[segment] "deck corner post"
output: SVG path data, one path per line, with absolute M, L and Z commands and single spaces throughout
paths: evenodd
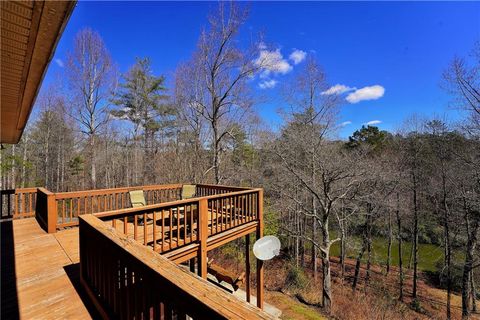
M 257 307 L 263 310 L 264 300 L 263 302 L 264 296 L 264 282 L 263 261 L 258 259 L 257 260 L 256 267 L 257 289 Z M 263 237 L 264 222 L 263 219 L 263 189 L 259 189 L 258 194 L 257 213 L 258 211 L 258 223 L 256 233 L 256 238 L 257 240 Z
M 245 269 L 246 269 L 245 273 L 246 293 L 246 302 L 250 302 L 251 293 L 251 289 L 250 268 L 250 234 L 245 235 L 245 264 L 246 262 Z
M 199 244 L 200 242 L 198 257 L 198 275 L 205 279 L 207 278 L 207 249 L 208 227 L 208 199 L 201 199 L 198 206 L 199 210 L 198 209 L 199 217 Z
M 49 192 L 47 196 L 47 209 L 48 219 L 47 232 L 50 233 L 55 233 L 56 231 L 57 215 L 57 208 L 55 194 Z
M 35 211 L 35 216 L 37 220 L 43 229 L 48 233 L 55 233 L 57 225 L 57 212 L 56 195 L 53 193 L 42 187 L 38 187 L 37 190 L 37 199 Z

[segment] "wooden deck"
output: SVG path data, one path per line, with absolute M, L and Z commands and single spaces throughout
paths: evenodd
M 181 200 L 162 193 L 181 190 L 166 186 L 144 186 L 144 193 L 153 188 L 157 193 L 152 204 L 136 208 L 108 206 L 109 200 L 118 206 L 119 198 L 122 205 L 126 198 L 117 196 L 118 190 L 92 190 L 78 193 L 55 194 L 37 187 L 35 202 L 30 190 L 17 190 L 2 192 L 0 197 L 1 253 L 1 319 L 75 319 L 98 318 L 102 308 L 97 300 L 95 306 L 91 298 L 106 288 L 96 282 L 101 275 L 110 282 L 110 275 L 95 269 L 86 269 L 91 261 L 99 261 L 105 258 L 101 252 L 85 260 L 85 253 L 95 249 L 95 243 L 90 243 L 91 248 L 83 252 L 82 267 L 83 273 L 80 277 L 80 253 L 78 220 L 92 219 L 101 222 L 92 234 L 98 234 L 100 228 L 109 234 L 113 231 L 111 242 L 119 237 L 134 244 L 142 254 L 148 254 L 154 260 L 161 264 L 165 262 L 155 252 L 177 264 L 188 262 L 191 267 L 195 264 L 200 277 L 206 279 L 208 252 L 226 243 L 245 236 L 248 244 L 251 232 L 256 234 L 257 239 L 263 235 L 263 189 L 231 188 L 205 185 L 197 185 L 197 197 Z M 150 302 L 158 300 L 180 316 L 193 312 L 198 318 L 201 314 L 176 300 L 169 301 L 160 295 L 150 295 L 146 290 L 143 295 Z M 192 299 L 198 292 L 182 289 L 174 282 L 168 282 L 163 269 L 152 266 L 158 273 L 153 281 L 167 282 L 178 290 L 177 296 Z M 257 307 L 263 308 L 263 263 L 257 259 L 256 277 Z M 130 268 L 144 268 L 146 263 L 139 263 L 138 257 L 125 250 L 119 250 L 115 254 L 131 260 Z M 119 310 L 115 301 L 108 303 L 108 294 L 102 302 L 114 315 L 129 314 L 129 310 Z M 112 291 L 121 298 L 129 290 L 141 290 L 140 286 L 134 287 L 130 284 Z M 116 209 L 109 211 L 94 212 L 94 217 L 87 212 L 93 203 L 104 203 L 103 209 Z M 246 272 L 246 296 L 250 296 L 250 272 Z M 70 215 L 70 223 L 59 223 L 58 217 L 66 216 L 65 209 Z M 192 303 L 201 309 L 215 303 L 205 304 L 194 299 Z M 220 301 L 230 301 L 229 295 L 217 291 Z M 246 248 L 246 269 L 250 271 L 249 248 L 247 244 Z M 35 203 L 35 217 L 28 217 L 32 212 L 26 210 Z M 141 312 L 156 308 L 160 305 L 156 302 Z M 260 318 L 264 314 L 254 312 L 250 318 Z M 200 284 L 199 293 L 211 289 Z M 244 305 L 241 309 L 250 310 L 252 305 Z M 217 315 L 224 314 L 220 309 L 212 312 Z M 82 237 L 84 245 L 89 238 Z M 145 270 L 145 276 L 150 275 L 150 271 Z M 156 202 L 166 198 L 167 202 Z
M 79 279 L 79 231 L 78 227 L 62 230 L 55 233 L 46 233 L 39 225 L 35 218 L 29 218 L 1 222 L 1 264 L 2 268 L 1 309 L 1 319 L 50 319 L 54 318 L 71 319 L 88 319 L 97 317 L 95 308 L 81 286 Z M 235 238 L 242 236 L 255 230 L 256 221 L 237 227 L 208 238 L 208 249 L 212 249 Z M 172 246 L 171 251 L 165 254 L 168 258 L 179 263 L 187 260 L 196 255 L 198 250 L 198 243 L 182 247 Z M 123 226 L 120 220 L 116 226 L 116 230 L 122 230 Z M 142 237 L 139 242 L 144 242 Z
M 96 318 L 95 310 L 88 300 L 80 285 L 79 276 L 79 263 L 78 228 L 63 231 L 53 234 L 49 234 L 42 230 L 34 218 L 27 218 L 18 220 L 1 222 L 1 297 L 1 319 L 83 319 Z

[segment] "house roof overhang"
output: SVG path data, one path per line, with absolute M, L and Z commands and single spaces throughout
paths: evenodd
M 0 1 L 1 22 L 0 43 L 1 58 L 0 79 L 1 88 L 0 123 L 0 143 L 14 144 L 18 143 L 26 125 L 47 68 L 54 54 L 56 46 L 77 1 Z

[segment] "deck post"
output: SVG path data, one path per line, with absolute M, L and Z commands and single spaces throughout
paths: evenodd
M 49 233 L 55 233 L 57 225 L 57 209 L 56 198 L 55 194 L 40 186 L 37 190 L 37 200 L 35 214 L 36 217 L 43 229 Z
M 208 199 L 201 199 L 198 206 L 199 218 L 198 229 L 199 227 L 199 238 L 200 246 L 199 244 L 198 263 L 198 275 L 205 279 L 207 278 L 207 249 L 208 227 Z
M 57 215 L 57 209 L 55 195 L 54 193 L 49 192 L 47 195 L 47 209 L 48 221 L 47 232 L 50 233 L 55 233 L 56 231 Z
M 257 307 L 263 310 L 264 288 L 263 262 L 264 261 L 257 259 L 257 260 L 256 268 L 257 288 Z M 263 237 L 263 227 L 264 229 L 263 220 L 263 189 L 259 189 L 258 194 L 258 201 L 257 205 L 258 213 L 258 224 L 256 232 L 256 238 L 257 240 Z
M 191 258 L 189 261 L 189 264 L 190 272 L 194 273 L 195 271 L 195 258 Z
M 245 235 L 245 256 L 246 270 L 245 274 L 246 288 L 246 302 L 250 302 L 251 291 L 250 280 L 250 234 Z

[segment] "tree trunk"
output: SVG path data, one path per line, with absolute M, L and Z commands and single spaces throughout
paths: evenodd
M 321 228 L 322 232 L 322 248 L 321 252 L 322 262 L 323 287 L 322 302 L 323 307 L 327 313 L 331 312 L 332 301 L 331 280 L 331 270 L 329 258 L 330 243 L 328 214 L 324 215 Z
M 472 306 L 471 310 L 474 312 L 477 312 L 476 298 L 477 296 L 475 284 L 474 272 L 472 268 L 470 278 L 471 288 Z
M 444 173 L 443 166 L 442 164 L 442 184 L 443 196 L 442 200 L 444 215 L 444 221 L 445 243 L 445 251 L 446 249 L 445 261 L 447 273 L 447 305 L 446 316 L 448 320 L 451 319 L 451 297 L 452 291 L 451 258 L 451 249 L 449 217 L 448 210 L 446 190 L 446 177 Z M 469 285 L 467 282 L 467 286 Z
M 369 282 L 370 278 L 371 268 L 372 248 L 372 233 L 371 235 L 373 218 L 372 213 L 373 215 L 373 213 L 371 209 L 371 205 L 369 205 L 369 213 L 367 217 L 367 235 L 366 233 L 367 239 L 367 264 L 366 269 L 365 286 L 365 290 L 367 290 L 367 286 Z
M 472 286 L 473 274 L 472 275 L 474 257 L 476 245 L 478 240 L 477 236 L 479 227 L 479 223 L 478 218 L 474 220 L 470 226 L 468 215 L 466 214 L 467 231 L 468 237 L 466 249 L 465 261 L 463 270 L 462 283 L 462 316 L 465 318 L 470 315 L 469 301 L 471 293 Z
M 213 153 L 214 151 L 213 157 L 213 161 L 214 173 L 215 183 L 218 184 L 220 183 L 219 162 L 219 160 L 220 144 L 218 140 L 218 132 L 217 125 L 215 121 L 212 122 L 213 136 L 214 139 L 213 144 L 214 148 Z
M 418 228 L 419 220 L 418 214 L 417 191 L 417 179 L 415 171 L 412 172 L 413 188 L 413 196 L 414 218 L 413 241 L 413 283 L 412 298 L 415 300 L 417 297 L 417 292 L 418 270 L 418 248 L 419 226 Z
M 44 153 L 45 151 L 44 164 L 44 171 L 45 169 L 44 176 L 45 182 L 44 184 L 45 188 L 49 189 L 49 177 L 48 173 L 49 153 L 49 149 L 50 131 L 50 127 L 47 128 L 45 143 L 45 148 Z
M 357 257 L 356 262 L 355 268 L 354 277 L 353 281 L 352 286 L 353 291 L 355 291 L 358 283 L 360 270 L 361 265 L 361 261 L 366 250 L 366 243 L 365 239 L 364 239 L 361 250 L 360 251 Z
M 302 267 L 305 267 L 306 263 L 306 246 L 307 242 L 302 237 L 301 244 L 301 251 L 302 249 L 301 256 L 301 261 Z M 307 215 L 304 215 L 304 217 L 301 230 L 301 234 L 306 234 L 307 231 L 306 226 L 307 228 L 308 219 Z
M 398 237 L 398 245 L 399 267 L 399 300 L 403 302 L 403 288 L 404 282 L 403 267 L 403 263 L 402 236 L 402 227 L 400 214 L 399 209 L 399 195 L 397 192 L 397 202 L 396 217 L 397 221 Z
M 96 173 L 95 154 L 95 139 L 94 134 L 90 134 L 90 150 L 91 170 L 91 187 L 92 189 L 96 189 L 97 184 L 96 183 Z
M 346 236 L 345 227 L 344 225 L 341 229 L 341 248 L 340 246 L 341 252 L 340 256 L 341 262 L 341 272 L 342 282 L 345 276 L 345 271 L 346 247 Z
M 28 135 L 25 135 L 25 139 L 23 144 L 23 148 L 22 175 L 22 183 L 21 181 L 22 188 L 25 188 L 26 184 L 26 171 L 27 153 L 28 139 Z M 1 159 L 0 162 L 1 164 Z
M 312 238 L 314 243 L 312 243 L 312 253 L 311 251 L 312 259 L 312 269 L 314 274 L 314 278 L 316 281 L 318 277 L 317 258 L 317 249 L 315 245 L 313 244 L 316 242 L 317 234 L 317 226 L 316 217 L 315 219 L 316 214 L 315 203 L 314 206 L 314 210 L 313 208 L 314 216 L 312 219 Z
M 393 238 L 392 225 L 391 216 L 391 212 L 392 211 L 388 210 L 388 240 L 387 255 L 387 259 L 386 274 L 388 275 L 390 271 L 391 262 L 392 242 Z

